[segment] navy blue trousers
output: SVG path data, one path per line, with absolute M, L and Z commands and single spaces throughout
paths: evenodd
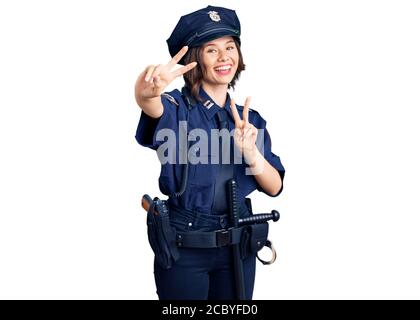
M 227 247 L 203 249 L 201 248 L 179 248 L 180 258 L 170 269 L 166 270 L 162 268 L 156 263 L 154 265 L 154 272 L 157 291 L 160 300 L 232 300 L 236 298 L 234 271 L 232 253 L 232 247 L 228 246 Z M 212 231 L 222 229 L 228 226 L 228 219 L 227 215 L 210 215 L 194 212 L 180 211 L 175 208 L 170 208 L 171 224 L 179 231 L 192 231 L 196 230 L 205 231 Z M 244 258 L 243 263 L 246 299 L 251 300 L 254 286 L 256 255 Z

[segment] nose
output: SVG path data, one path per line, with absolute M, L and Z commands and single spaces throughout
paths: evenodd
M 222 62 L 225 62 L 229 60 L 230 59 L 226 52 L 225 51 L 221 51 L 219 55 L 219 56 L 218 60 Z

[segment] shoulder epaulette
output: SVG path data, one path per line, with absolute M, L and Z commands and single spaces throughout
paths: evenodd
M 169 94 L 167 93 L 162 93 L 161 95 L 168 99 L 171 102 L 177 106 L 179 106 L 179 104 L 175 98 Z

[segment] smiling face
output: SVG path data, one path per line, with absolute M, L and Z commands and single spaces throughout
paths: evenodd
M 225 36 L 205 43 L 201 48 L 201 57 L 203 72 L 203 84 L 214 86 L 221 85 L 228 86 L 232 80 L 238 68 L 239 57 L 239 53 L 233 38 L 229 36 Z
M 198 47 L 193 47 L 189 49 L 184 57 L 183 64 L 187 65 L 188 63 L 195 62 L 199 63 L 196 67 L 183 75 L 186 87 L 189 89 L 193 97 L 198 101 L 200 101 L 199 91 L 200 87 L 206 87 L 216 85 L 221 85 L 228 88 L 234 88 L 238 80 L 241 73 L 245 70 L 245 66 L 238 39 L 228 36 L 210 41 Z M 224 50 L 225 57 L 218 58 L 217 55 L 221 54 L 220 49 Z M 222 67 L 226 64 L 230 66 L 230 70 L 221 70 L 229 67 Z M 223 47 L 218 49 L 218 45 Z M 213 44 L 212 47 L 208 45 Z

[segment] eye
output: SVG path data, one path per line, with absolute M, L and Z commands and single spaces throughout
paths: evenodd
M 211 48 L 206 51 L 209 53 L 215 53 L 216 51 L 216 49 L 212 48 Z
M 234 46 L 230 46 L 226 48 L 228 49 L 226 50 L 230 51 L 235 49 L 235 47 Z

